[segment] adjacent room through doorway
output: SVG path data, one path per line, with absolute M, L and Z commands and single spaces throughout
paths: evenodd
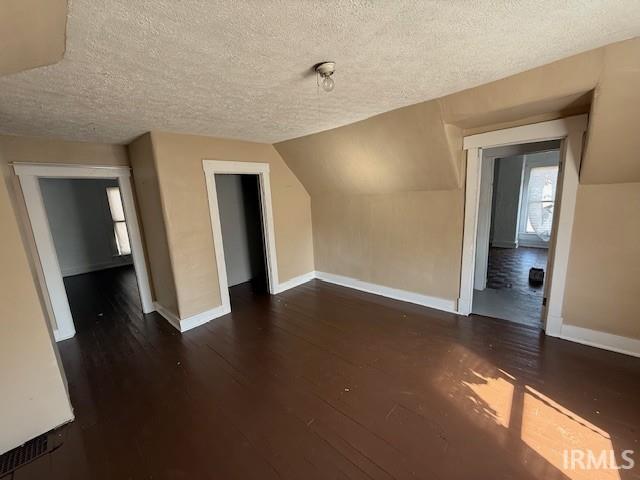
M 98 323 L 105 324 L 113 320 L 113 308 L 115 303 L 125 304 L 136 312 L 142 311 L 132 256 L 131 246 L 118 179 L 40 178 L 39 183 L 49 228 L 77 334 L 90 330 Z
M 556 199 L 560 152 L 560 141 L 552 141 L 490 149 L 483 152 L 476 257 L 472 313 L 512 321 L 537 327 L 542 327 L 541 320 L 548 260 L 549 245 L 553 234 L 554 207 Z
M 259 179 L 258 175 L 244 174 L 216 174 L 215 179 L 223 244 L 228 288 L 247 283 L 255 293 L 263 293 L 268 291 L 267 281 L 264 237 L 260 198 Z

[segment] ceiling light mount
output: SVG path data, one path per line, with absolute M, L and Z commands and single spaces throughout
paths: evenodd
M 332 77 L 335 71 L 335 62 L 328 61 L 317 64 L 314 67 L 316 74 L 317 85 L 322 87 L 325 92 L 330 92 L 335 88 L 335 83 Z

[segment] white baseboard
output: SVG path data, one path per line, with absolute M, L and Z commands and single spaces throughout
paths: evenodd
M 68 332 L 70 331 L 65 331 L 58 329 L 54 329 L 53 332 L 55 341 L 58 342 L 69 339 L 75 336 L 76 331 Z
M 175 328 L 182 333 L 192 329 L 219 317 L 231 312 L 230 306 L 226 306 L 222 305 L 204 312 L 182 319 L 180 318 L 157 302 L 153 302 L 157 312 L 171 324 Z
M 434 297 L 366 282 L 352 278 L 323 272 L 315 271 L 315 277 L 321 280 L 331 283 L 374 294 L 394 299 L 424 306 L 452 313 L 456 313 L 456 301 L 453 300 Z
M 550 243 L 544 241 L 535 234 L 524 233 L 520 233 L 518 237 L 518 245 L 521 246 L 526 247 L 541 248 L 548 249 Z
M 492 247 L 503 248 L 517 248 L 518 246 L 518 242 L 508 241 L 494 241 L 490 243 Z
M 559 338 L 562 336 L 562 329 L 564 321 L 563 317 L 547 312 L 545 326 L 544 330 L 546 335 Z M 544 319 L 544 312 L 543 317 Z
M 132 261 L 130 257 L 129 260 L 125 262 L 107 262 L 88 265 L 79 266 L 67 268 L 61 271 L 63 277 L 67 277 L 77 275 L 84 274 L 96 271 L 104 270 L 128 265 L 132 265 Z
M 561 334 L 556 337 L 590 346 L 637 357 L 640 357 L 640 340 L 616 335 L 571 325 L 563 324 L 561 330 Z
M 521 240 L 517 243 L 519 247 L 525 247 L 534 248 L 547 249 L 548 251 L 548 243 L 539 243 L 532 241 L 525 240 Z
M 231 307 L 222 305 L 220 306 L 198 314 L 180 320 L 181 333 L 199 326 L 210 321 L 227 314 L 231 312 Z
M 154 302 L 154 306 L 157 312 L 175 328 L 181 332 L 180 321 L 179 317 L 157 302 Z
M 316 277 L 316 272 L 313 271 L 300 275 L 282 283 L 278 284 L 275 289 L 274 294 L 278 294 L 290 289 L 298 286 L 308 282 Z

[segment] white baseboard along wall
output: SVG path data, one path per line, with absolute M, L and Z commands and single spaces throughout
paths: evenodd
M 318 271 L 312 271 L 278 284 L 274 290 L 274 294 L 279 294 L 315 279 L 369 293 L 456 314 L 456 300 L 434 297 L 371 283 L 345 276 Z M 640 340 L 564 324 L 559 334 L 549 334 L 552 336 L 574 342 L 632 356 L 640 357 Z M 158 313 L 180 332 L 185 332 L 219 317 L 230 313 L 231 309 L 221 306 L 184 319 L 180 319 L 170 311 L 156 302 L 155 306 Z
M 616 335 L 566 324 L 562 324 L 561 334 L 557 337 L 570 341 L 623 354 L 640 357 L 640 340 Z
M 452 300 L 429 296 L 412 292 L 371 283 L 349 277 L 323 272 L 315 271 L 315 278 L 323 281 L 386 297 L 452 313 L 456 313 L 456 301 Z
M 232 310 L 228 307 L 220 306 L 183 319 L 181 319 L 172 312 L 157 302 L 153 302 L 157 312 L 175 328 L 182 333 L 204 324 L 210 321 L 227 314 Z

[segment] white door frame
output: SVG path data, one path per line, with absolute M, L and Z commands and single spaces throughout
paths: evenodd
M 278 281 L 277 263 L 270 183 L 270 167 L 268 163 L 262 163 L 215 160 L 203 160 L 203 167 L 205 174 L 212 230 L 221 300 L 224 311 L 231 311 L 221 225 L 215 177 L 216 174 L 243 174 L 258 175 L 259 181 L 262 225 L 263 226 L 264 246 L 267 267 L 268 289 L 271 294 L 277 293 Z
M 545 291 L 546 305 L 543 309 L 543 323 L 547 335 L 557 336 L 561 334 L 563 321 L 562 312 L 571 238 L 584 136 L 587 129 L 588 119 L 586 114 L 571 117 L 463 137 L 463 147 L 467 152 L 464 225 L 460 291 L 458 303 L 458 313 L 468 316 L 471 312 L 473 293 L 481 169 L 482 149 L 502 146 L 553 140 L 562 140 L 557 196 L 559 204 L 554 213 L 554 234 L 549 246 L 549 256 Z
M 75 336 L 75 329 L 59 263 L 44 204 L 39 181 L 40 178 L 93 179 L 114 179 L 118 181 L 124 208 L 125 219 L 130 239 L 133 262 L 136 275 L 143 313 L 150 313 L 154 310 L 144 250 L 134 200 L 129 167 L 25 163 L 13 163 L 13 169 L 19 179 L 44 278 L 44 287 L 49 296 L 56 324 L 54 335 L 56 342 Z
M 481 165 L 482 170 L 479 194 L 479 206 L 476 247 L 477 250 L 476 255 L 474 277 L 474 290 L 484 290 L 487 284 L 488 262 L 488 256 L 490 243 L 491 218 L 493 198 L 494 169 L 496 157 L 491 156 L 482 160 Z

